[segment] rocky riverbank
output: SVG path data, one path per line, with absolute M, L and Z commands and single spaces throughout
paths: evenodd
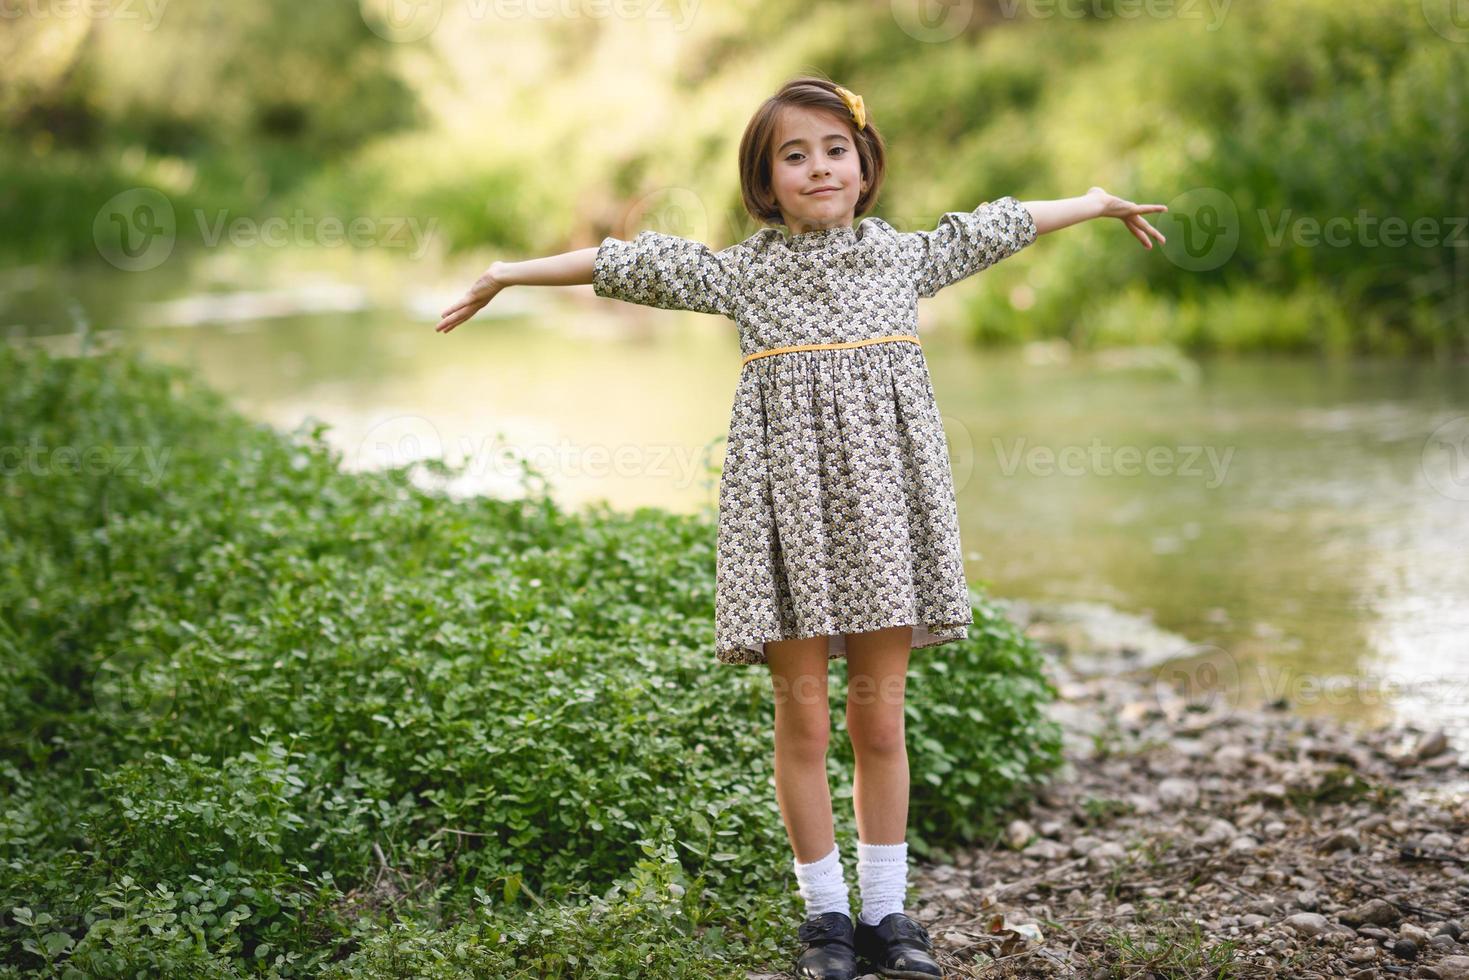
M 915 867 L 910 881 L 909 910 L 931 932 L 951 977 L 1376 977 L 1469 978 L 1469 757 L 1452 747 L 1443 732 L 1398 728 L 1370 730 L 1294 715 L 1287 704 L 1247 706 L 1227 697 L 1201 698 L 1155 682 L 1155 673 L 1135 663 L 1094 674 L 1099 665 L 1053 642 L 1052 675 L 1062 693 L 1053 714 L 1067 729 L 1068 761 L 1057 780 L 1009 824 L 1005 840 L 961 854 L 954 864 Z

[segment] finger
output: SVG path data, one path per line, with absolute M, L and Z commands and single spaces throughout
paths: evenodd
M 1162 243 L 1166 243 L 1166 237 L 1157 229 L 1144 219 L 1139 217 L 1137 220 L 1143 229 L 1150 234 L 1154 236 Z
M 462 308 L 468 300 L 468 295 L 457 300 L 450 306 L 441 311 L 441 316 L 447 317 L 452 313 Z
M 484 304 L 472 301 L 467 307 L 461 307 L 459 311 L 444 320 L 441 326 L 441 332 L 447 332 L 462 323 L 473 317 Z
M 440 315 L 447 315 L 463 309 L 477 302 L 478 302 L 475 292 L 472 289 L 464 294 Z
M 1125 220 L 1124 223 L 1132 234 L 1143 244 L 1146 249 L 1152 247 L 1147 237 L 1136 225 L 1132 220 Z

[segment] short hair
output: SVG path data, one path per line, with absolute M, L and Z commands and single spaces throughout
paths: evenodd
M 858 131 L 847 105 L 837 93 L 835 82 L 817 76 L 799 76 L 788 81 L 756 110 L 746 127 L 739 146 L 739 164 L 743 202 L 750 215 L 763 222 L 780 225 L 785 223 L 772 188 L 772 155 L 770 146 L 781 109 L 791 106 L 826 109 L 847 122 L 853 134 L 855 147 L 867 186 L 861 193 L 854 208 L 855 217 L 865 214 L 875 204 L 885 173 L 885 145 L 871 118 L 871 112 L 866 105 L 866 125 Z

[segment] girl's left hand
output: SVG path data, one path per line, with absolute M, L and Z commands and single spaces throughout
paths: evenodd
M 1089 189 L 1088 195 L 1097 199 L 1100 205 L 1100 217 L 1115 217 L 1120 219 L 1148 250 L 1153 247 L 1148 235 L 1156 236 L 1159 241 L 1166 243 L 1166 238 L 1144 218 L 1142 214 L 1167 211 L 1167 206 L 1159 204 L 1137 204 L 1106 192 L 1103 188 L 1095 186 Z
M 498 263 L 494 263 L 475 281 L 461 298 L 441 312 L 441 319 L 435 327 L 435 332 L 448 333 L 465 321 L 471 318 L 488 304 L 506 286 L 495 273 Z

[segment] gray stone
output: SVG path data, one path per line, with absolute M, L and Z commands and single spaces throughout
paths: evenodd
M 1457 955 L 1452 955 L 1439 960 L 1434 966 L 1442 980 L 1469 980 L 1469 956 Z
M 1012 849 L 1023 849 L 1036 834 L 1032 826 L 1024 820 L 1017 819 L 1010 822 L 1006 831 L 1007 842 Z
M 1341 912 L 1339 916 L 1341 922 L 1349 926 L 1372 925 L 1394 925 L 1402 918 L 1396 908 L 1391 904 L 1381 899 L 1372 899 Z
M 1299 912 L 1287 917 L 1282 923 L 1300 935 L 1314 937 L 1319 936 L 1327 932 L 1330 925 L 1324 916 L 1313 912 Z
M 1191 779 L 1180 777 L 1171 777 L 1161 781 L 1157 788 L 1157 795 L 1159 803 L 1164 806 L 1174 808 L 1197 805 L 1199 797 L 1199 791 L 1197 783 Z
M 1256 839 L 1248 835 L 1243 835 L 1234 839 L 1230 844 L 1228 849 L 1228 853 L 1233 854 L 1243 854 L 1247 855 L 1255 853 L 1259 849 L 1260 845 Z

